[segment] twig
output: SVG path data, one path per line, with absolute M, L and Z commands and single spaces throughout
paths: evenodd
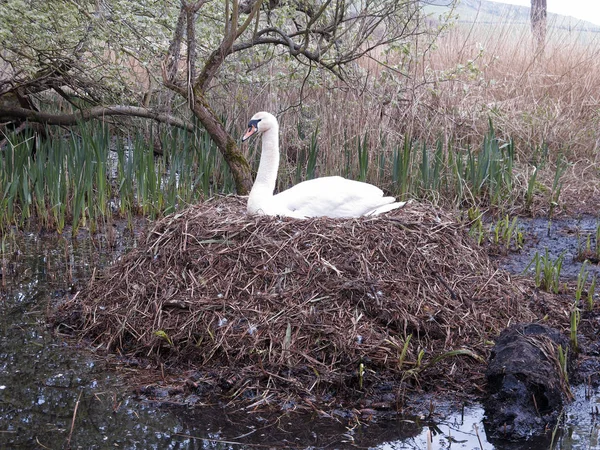
M 71 447 L 71 440 L 74 428 L 76 416 L 82 393 L 82 391 L 80 391 L 78 398 L 75 405 L 72 420 L 71 427 L 67 441 L 66 449 L 70 449 Z
M 40 442 L 38 437 L 36 437 L 36 441 L 39 446 L 45 449 L 51 450 L 51 448 L 44 445 Z
M 483 450 L 484 448 L 481 441 L 478 430 L 478 428 L 477 424 L 473 424 L 473 427 L 479 443 L 480 449 Z

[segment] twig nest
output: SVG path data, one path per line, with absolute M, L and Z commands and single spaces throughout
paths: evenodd
M 346 389 L 361 391 L 385 383 L 395 385 L 412 378 L 428 384 L 428 377 L 441 377 L 448 383 L 459 380 L 464 389 L 465 376 L 481 379 L 473 370 L 475 360 L 482 361 L 486 353 L 485 340 L 498 334 L 511 320 L 531 321 L 535 318 L 516 283 L 491 263 L 483 251 L 473 243 L 465 229 L 450 216 L 428 205 L 413 204 L 382 216 L 353 219 L 320 218 L 305 220 L 247 216 L 243 201 L 233 196 L 196 205 L 158 221 L 148 232 L 145 241 L 90 282 L 75 299 L 63 305 L 57 316 L 85 336 L 120 354 L 154 356 L 176 368 L 178 364 L 206 371 L 223 379 L 244 377 L 255 392 L 278 386 L 311 395 Z M 456 356 L 441 360 L 443 354 Z

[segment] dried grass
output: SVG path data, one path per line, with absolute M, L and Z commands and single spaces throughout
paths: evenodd
M 287 78 L 282 86 L 272 83 L 263 87 L 263 94 L 242 105 L 228 108 L 228 119 L 233 123 L 243 123 L 259 109 L 280 113 L 283 149 L 289 152 L 307 142 L 298 142 L 298 127 L 303 128 L 308 136 L 319 125 L 319 147 L 324 150 L 319 162 L 321 175 L 332 173 L 346 164 L 345 145 L 354 151 L 354 131 L 359 123 L 361 135 L 365 134 L 374 156 L 379 156 L 397 145 L 401 146 L 405 135 L 433 144 L 440 136 L 460 148 L 477 147 L 488 129 L 488 119 L 492 119 L 500 137 L 513 138 L 522 161 L 530 161 L 536 149 L 544 143 L 548 145 L 552 157 L 560 152 L 566 153 L 570 160 L 584 159 L 597 161 L 600 139 L 597 94 L 600 88 L 600 41 L 597 33 L 578 31 L 571 32 L 550 23 L 545 51 L 542 55 L 534 51 L 529 26 L 500 23 L 492 25 L 484 22 L 471 25 L 460 24 L 440 36 L 432 47 L 427 40 L 410 43 L 417 54 L 408 58 L 393 52 L 379 52 L 362 65 L 366 73 L 358 90 L 343 87 L 304 90 L 302 83 L 292 84 Z M 246 86 L 229 85 L 222 100 L 226 102 L 231 91 L 247 92 Z M 290 105 L 302 104 L 302 108 L 290 110 Z M 372 156 L 371 167 L 377 166 L 377 158 Z M 327 87 L 327 81 L 316 84 Z
M 467 231 L 448 214 L 415 202 L 384 217 L 337 220 L 325 218 L 301 220 L 246 216 L 243 200 L 233 197 L 203 203 L 158 221 L 148 232 L 145 241 L 94 279 L 58 311 L 57 320 L 105 348 L 125 355 L 150 356 L 174 369 L 195 368 L 208 374 L 207 378 L 245 380 L 238 392 L 319 395 L 365 391 L 388 382 L 397 388 L 409 380 L 425 386 L 476 388 L 482 371 L 477 359 L 463 355 L 438 360 L 439 355 L 456 350 L 484 358 L 488 350 L 485 343 L 513 321 L 534 321 L 536 314 L 531 310 L 519 282 L 497 268 L 467 236 Z M 401 356 L 406 340 L 411 336 L 405 355 Z M 420 350 L 426 353 L 418 364 Z M 359 376 L 361 362 L 366 372 Z

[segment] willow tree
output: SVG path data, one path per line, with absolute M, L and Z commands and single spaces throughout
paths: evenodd
M 67 125 L 97 116 L 124 115 L 139 116 L 191 129 L 189 117 L 172 107 L 179 97 L 211 136 L 229 165 L 239 193 L 247 193 L 252 183 L 250 168 L 237 146 L 237 137 L 231 136 L 220 119 L 220 111 L 210 91 L 222 75 L 237 76 L 242 61 L 279 60 L 284 71 L 290 62 L 305 67 L 308 74 L 315 68 L 326 71 L 342 82 L 350 83 L 357 68 L 356 60 L 378 48 L 394 48 L 427 31 L 420 19 L 422 2 L 414 0 L 181 0 L 175 3 L 170 2 L 111 0 L 50 0 L 43 2 L 32 0 L 0 2 L 0 57 L 4 63 L 0 70 L 0 119 Z M 64 113 L 48 112 L 46 91 L 53 91 L 69 103 L 73 109 Z

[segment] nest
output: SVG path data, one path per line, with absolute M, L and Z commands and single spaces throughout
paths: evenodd
M 122 354 L 157 358 L 166 368 L 199 370 L 207 379 L 237 379 L 244 387 L 236 392 L 252 392 L 254 396 L 270 390 L 317 398 L 390 386 L 392 390 L 404 385 L 465 387 L 465 380 L 480 381 L 487 343 L 512 321 L 530 321 L 536 318 L 517 283 L 497 268 L 452 217 L 429 206 L 412 203 L 385 216 L 350 219 L 319 218 L 302 220 L 246 216 L 244 203 L 239 198 L 231 197 L 202 203 L 158 221 L 138 246 L 98 275 L 73 298 L 61 306 L 56 320 L 110 350 Z

